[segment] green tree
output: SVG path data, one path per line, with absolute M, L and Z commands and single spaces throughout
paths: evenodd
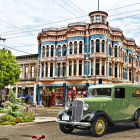
M 6 87 L 4 86 L 13 85 L 14 85 L 15 82 L 18 81 L 20 73 L 20 69 L 18 63 L 16 61 L 16 57 L 13 56 L 10 50 L 8 50 L 4 48 L 2 49 L 0 49 L 0 88 L 2 88 L 2 89 Z

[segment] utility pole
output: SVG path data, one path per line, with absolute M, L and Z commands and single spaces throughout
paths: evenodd
M 96 51 L 95 53 L 95 86 L 96 84 Z

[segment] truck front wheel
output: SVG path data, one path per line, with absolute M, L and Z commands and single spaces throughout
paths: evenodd
M 91 134 L 96 137 L 99 137 L 104 135 L 105 134 L 106 126 L 106 120 L 102 117 L 98 117 L 92 122 L 91 123 Z
M 59 127 L 62 132 L 67 134 L 72 132 L 74 129 L 75 128 L 71 125 L 59 124 Z
M 135 124 L 137 128 L 140 128 L 140 115 L 138 115 L 136 124 Z

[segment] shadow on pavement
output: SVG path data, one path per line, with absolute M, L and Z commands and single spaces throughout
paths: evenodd
M 105 135 L 109 135 L 115 133 L 113 134 L 117 133 L 131 130 L 136 129 L 135 125 L 131 124 L 127 125 L 123 124 L 125 125 L 118 125 L 113 127 L 107 128 L 106 133 Z M 92 138 L 90 131 L 91 130 L 80 130 L 76 129 L 76 131 L 72 132 L 71 135 L 84 136 L 91 136 Z
M 0 140 L 9 140 L 9 138 L 0 138 Z

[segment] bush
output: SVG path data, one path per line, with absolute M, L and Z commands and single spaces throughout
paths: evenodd
M 15 123 L 22 123 L 23 121 L 22 117 L 17 117 L 15 121 Z
M 10 115 L 3 115 L 1 116 L 0 117 L 0 122 L 7 122 L 5 121 L 10 122 L 15 122 L 16 118 Z
M 34 112 L 32 111 L 25 111 L 27 110 L 23 111 L 23 121 L 26 122 L 30 122 L 34 120 L 35 119 L 34 116 Z
M 10 125 L 8 124 L 14 125 L 17 123 L 13 122 L 9 122 L 8 121 L 0 123 L 0 125 Z
M 1 108 L 0 106 L 0 113 L 4 113 L 4 108 Z

